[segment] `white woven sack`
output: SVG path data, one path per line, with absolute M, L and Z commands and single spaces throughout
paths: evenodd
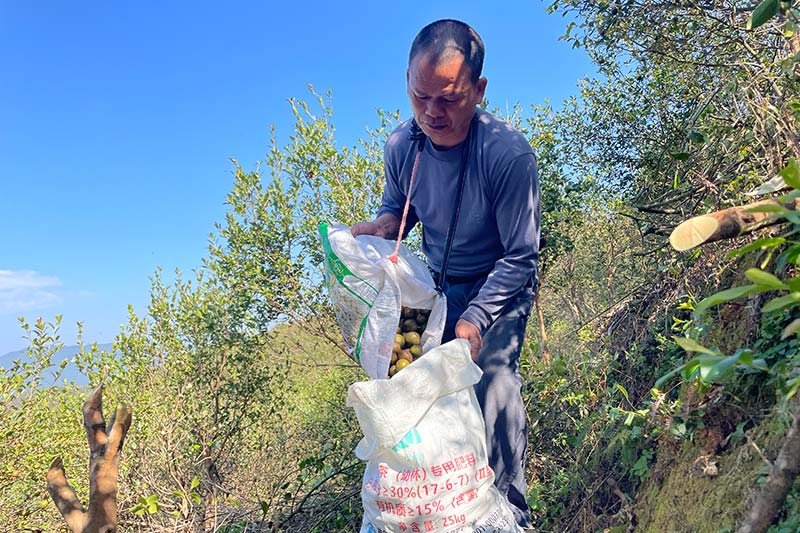
M 397 532 L 430 532 L 463 533 L 520 532 L 508 502 L 494 487 L 494 474 L 487 463 L 484 423 L 473 387 L 481 378 L 482 372 L 470 357 L 468 341 L 457 339 L 433 349 L 390 379 L 361 382 L 350 385 L 346 404 L 354 408 L 364 435 L 356 449 L 356 455 L 367 462 L 362 488 L 364 515 L 360 533 Z
M 348 226 L 340 224 L 321 224 L 319 230 L 324 255 L 324 265 L 330 297 L 334 305 L 338 322 L 352 358 L 357 361 L 372 379 L 387 378 L 395 335 L 400 320 L 401 306 L 431 310 L 426 328 L 421 336 L 422 351 L 426 352 L 440 344 L 446 317 L 446 298 L 436 291 L 432 277 L 425 263 L 404 246 L 400 246 L 397 265 L 387 259 L 394 251 L 395 242 L 378 237 L 363 235 L 353 238 Z

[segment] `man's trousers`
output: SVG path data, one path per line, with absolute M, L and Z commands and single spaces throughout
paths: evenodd
M 534 295 L 534 287 L 526 287 L 509 302 L 500 316 L 482 337 L 482 345 L 477 363 L 484 373 L 479 383 L 475 385 L 475 391 L 483 413 L 486 430 L 488 461 L 495 475 L 495 485 L 501 493 L 507 496 L 518 523 L 523 527 L 530 526 L 530 512 L 526 499 L 526 484 L 525 467 L 527 448 L 527 417 L 521 394 L 522 381 L 519 371 L 519 358 Z M 464 283 L 447 283 L 444 290 L 447 297 L 447 317 L 442 343 L 454 339 L 455 324 L 470 302 L 476 295 L 487 278 L 483 277 L 477 280 Z

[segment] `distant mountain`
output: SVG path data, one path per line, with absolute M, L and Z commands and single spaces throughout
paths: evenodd
M 52 358 L 53 366 L 50 370 L 45 371 L 42 376 L 41 385 L 45 387 L 53 385 L 52 381 L 53 373 L 63 360 L 71 360 L 80 350 L 76 344 L 71 346 L 66 346 L 54 354 Z M 66 367 L 60 377 L 57 384 L 62 384 L 64 380 L 73 381 L 79 385 L 88 385 L 88 378 L 79 371 L 75 364 L 70 362 Z M 28 354 L 23 350 L 10 352 L 0 356 L 0 367 L 9 369 L 15 360 L 20 359 L 24 361 L 29 360 Z M 97 345 L 100 351 L 111 351 L 113 346 L 111 343 Z

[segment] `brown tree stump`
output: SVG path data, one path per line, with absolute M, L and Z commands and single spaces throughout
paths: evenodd
M 102 411 L 102 387 L 98 387 L 84 405 L 83 412 L 84 421 L 90 452 L 90 492 L 88 508 L 84 509 L 77 497 L 75 490 L 67 481 L 61 457 L 54 458 L 46 476 L 49 493 L 72 533 L 115 533 L 117 529 L 117 486 L 120 457 L 124 440 L 132 420 L 131 409 L 123 405 L 119 406 L 108 424 L 105 424 Z

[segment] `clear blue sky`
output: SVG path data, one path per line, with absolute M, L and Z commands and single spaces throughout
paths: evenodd
M 62 337 L 69 344 L 75 341 L 76 321 L 84 321 L 86 341 L 111 342 L 126 319 L 128 303 L 145 313 L 151 276 L 159 265 L 169 274 L 177 267 L 187 272 L 201 264 L 214 222 L 223 219 L 225 196 L 231 184 L 231 156 L 249 170 L 266 154 L 270 124 L 276 126 L 279 139 L 287 139 L 293 123 L 287 98 L 311 99 L 306 85 L 333 92 L 334 121 L 340 145 L 353 145 L 367 128 L 378 125 L 376 109 L 398 110 L 409 116 L 404 79 L 408 48 L 419 28 L 438 18 L 458 18 L 472 24 L 486 43 L 487 98 L 492 106 L 557 102 L 577 92 L 576 81 L 594 70 L 583 52 L 557 40 L 567 22 L 559 15 L 547 15 L 545 3 L 536 1 L 322 2 L 314 0 L 302 2 L 5 1 L 0 3 L 0 212 L 0 354 L 25 346 L 16 318 L 63 315 Z

